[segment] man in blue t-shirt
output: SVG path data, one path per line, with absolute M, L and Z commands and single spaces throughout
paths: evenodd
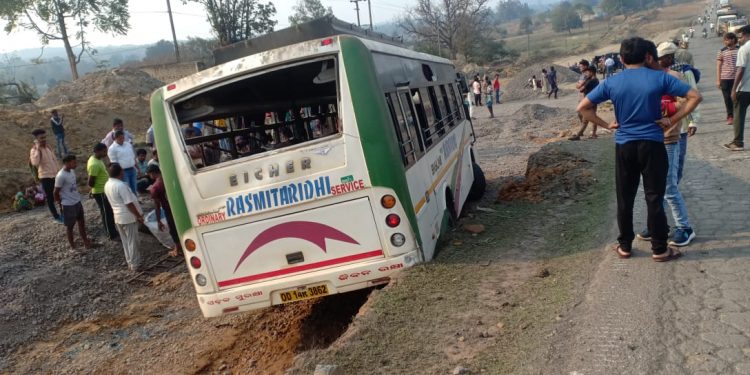
M 667 246 L 668 228 L 663 205 L 668 167 L 668 161 L 664 143 L 664 131 L 687 116 L 702 100 L 700 94 L 688 85 L 658 69 L 657 50 L 653 42 L 637 37 L 623 40 L 620 50 L 621 59 L 627 68 L 623 72 L 602 82 L 580 102 L 577 109 L 584 118 L 599 126 L 616 130 L 615 137 L 616 147 L 615 162 L 616 168 L 617 218 L 619 230 L 618 244 L 614 249 L 622 259 L 631 256 L 632 242 L 635 237 L 632 220 L 635 196 L 642 176 L 647 207 L 647 226 L 652 236 L 652 259 L 661 262 L 674 259 L 682 255 L 679 251 Z M 673 116 L 661 117 L 661 98 L 664 94 L 687 98 L 686 102 Z M 611 99 L 615 108 L 615 123 L 609 124 L 598 116 L 594 110 L 595 105 Z

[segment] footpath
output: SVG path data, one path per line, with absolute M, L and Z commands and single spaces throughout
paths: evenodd
M 696 240 L 690 245 L 681 249 L 684 256 L 676 261 L 658 264 L 651 260 L 649 243 L 637 240 L 634 244 L 634 257 L 621 261 L 611 249 L 617 233 L 613 230 L 610 243 L 602 244 L 602 249 L 607 253 L 592 278 L 587 290 L 560 329 L 567 339 L 551 338 L 552 343 L 545 362 L 557 373 L 576 375 L 607 374 L 750 374 L 750 219 L 750 151 L 732 152 L 720 146 L 732 140 L 732 127 L 727 125 L 721 93 L 716 87 L 715 60 L 717 51 L 721 48 L 721 38 L 692 39 L 690 51 L 702 75 L 699 88 L 705 100 L 701 106 L 702 118 L 697 135 L 690 139 L 681 190 L 685 197 L 691 222 L 697 234 Z M 635 229 L 645 228 L 645 203 L 641 192 L 636 200 Z

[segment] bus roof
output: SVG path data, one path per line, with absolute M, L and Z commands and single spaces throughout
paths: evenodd
M 219 48 L 213 51 L 215 63 L 217 65 L 250 55 L 306 41 L 344 34 L 356 36 L 360 38 L 373 40 L 394 45 L 403 46 L 402 37 L 393 37 L 380 33 L 358 27 L 352 24 L 342 21 L 331 15 L 263 35 L 250 39 Z

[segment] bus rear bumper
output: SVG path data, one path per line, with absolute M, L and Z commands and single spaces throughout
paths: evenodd
M 280 292 L 294 290 L 301 287 L 322 285 L 326 285 L 329 295 L 361 289 L 389 282 L 391 276 L 403 269 L 419 263 L 420 259 L 417 249 L 397 256 L 321 270 L 291 277 L 252 284 L 230 289 L 216 293 L 196 295 L 204 317 L 215 317 L 227 314 L 253 310 L 284 303 L 281 298 Z

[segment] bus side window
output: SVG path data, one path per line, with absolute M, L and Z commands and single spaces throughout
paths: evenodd
M 411 100 L 416 111 L 417 117 L 421 130 L 425 147 L 429 148 L 433 145 L 432 133 L 429 125 L 434 122 L 434 114 L 429 106 L 429 103 L 424 102 L 424 98 L 419 89 L 411 89 Z
M 465 96 L 460 94 L 461 91 L 458 88 L 457 84 L 449 84 L 449 91 L 458 111 L 455 111 L 457 119 L 464 119 L 464 111 L 466 110 L 464 100 Z
M 410 134 L 414 134 L 415 141 L 418 143 L 419 149 L 417 156 L 417 160 L 425 150 L 424 138 L 421 133 L 420 128 L 416 120 L 417 116 L 414 109 L 413 99 L 409 92 L 403 92 L 399 98 L 399 106 L 408 125 Z
M 441 105 L 444 105 L 445 110 L 446 114 L 445 118 L 448 126 L 451 127 L 455 126 L 457 122 L 455 114 L 455 103 L 452 97 L 452 91 L 450 99 L 446 89 L 445 85 L 440 85 L 440 89 L 442 96 Z
M 400 107 L 397 110 L 394 105 L 392 95 L 386 92 L 385 96 L 386 100 L 396 132 L 399 144 L 399 148 L 401 153 L 404 166 L 408 166 L 416 162 L 417 157 L 413 139 L 409 133 L 408 126 L 404 120 Z
M 431 85 L 428 89 L 429 98 L 435 115 L 434 127 L 437 131 L 438 136 L 441 137 L 445 135 L 445 120 L 447 116 L 444 105 L 441 101 L 441 98 L 436 95 L 435 87 Z

